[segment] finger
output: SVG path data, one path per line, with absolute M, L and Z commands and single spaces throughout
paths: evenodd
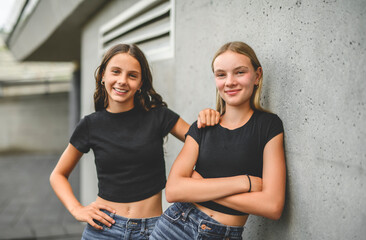
M 98 204 L 98 209 L 103 209 L 108 211 L 112 213 L 117 213 L 115 212 L 117 211 L 112 208 L 108 206 L 102 204 Z
M 93 219 L 90 219 L 87 221 L 89 225 L 90 225 L 96 229 L 102 230 L 103 228 L 104 227 L 100 226 L 93 221 Z
M 109 225 L 109 223 L 115 224 L 113 223 L 115 223 L 114 219 L 104 212 L 100 210 L 98 210 L 95 214 L 102 218 L 103 220 L 105 219 Z M 112 213 L 116 213 L 117 212 L 113 209 L 107 206 L 103 205 L 99 205 L 100 209 L 106 210 Z M 101 222 L 105 224 L 104 220 L 103 222 L 102 220 Z
M 101 217 L 102 217 L 109 223 L 114 224 L 115 222 L 115 220 L 107 214 L 103 212 L 99 212 L 101 213 Z
M 210 110 L 207 110 L 205 115 L 206 123 L 205 121 L 206 125 L 207 126 L 211 126 L 211 109 L 209 109 Z
M 211 117 L 210 116 L 210 110 L 205 116 L 206 122 L 205 120 L 206 126 L 210 126 L 211 125 L 210 122 Z
M 199 113 L 199 118 L 201 122 L 201 126 L 206 124 L 206 117 L 205 119 L 206 114 L 204 110 Z
M 197 121 L 197 126 L 198 128 L 202 128 L 205 127 L 205 123 L 204 125 L 201 121 L 201 119 L 199 115 Z
M 210 116 L 210 126 L 213 126 L 217 124 L 216 121 L 216 111 L 212 110 Z
M 199 119 L 197 121 L 197 127 L 200 128 L 201 128 L 201 123 Z
M 216 114 L 215 124 L 218 124 L 220 119 L 220 113 L 216 111 L 216 112 L 215 116 Z
M 111 227 L 112 223 L 106 220 L 106 217 L 105 219 L 103 214 L 103 216 L 97 215 L 96 216 L 95 214 L 94 219 L 98 221 L 106 226 Z M 102 215 L 102 212 L 101 213 Z

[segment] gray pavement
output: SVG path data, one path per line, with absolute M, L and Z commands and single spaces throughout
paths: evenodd
M 52 170 L 58 161 L 59 155 L 26 155 L 14 155 L 0 156 L 0 239 L 42 239 L 73 240 L 80 239 L 84 226 L 73 218 L 64 207 L 58 199 L 51 188 L 49 182 L 49 176 Z M 76 194 L 79 192 L 79 171 L 77 167 L 70 177 L 70 181 Z

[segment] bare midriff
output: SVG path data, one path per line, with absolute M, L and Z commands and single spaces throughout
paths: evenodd
M 96 202 L 110 207 L 116 210 L 116 214 L 122 216 L 126 218 L 146 218 L 157 217 L 162 214 L 162 196 L 161 192 L 151 197 L 140 201 L 125 203 L 121 203 L 109 201 L 99 197 L 97 197 Z
M 219 212 L 213 210 L 194 203 L 195 206 L 207 215 L 214 219 L 222 224 L 230 226 L 244 226 L 247 220 L 249 215 L 244 215 L 240 216 L 236 215 L 231 215 Z

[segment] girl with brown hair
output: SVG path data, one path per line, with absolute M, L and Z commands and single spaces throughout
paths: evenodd
M 161 199 L 161 192 L 166 183 L 163 144 L 163 139 L 169 132 L 182 141 L 189 127 L 187 123 L 171 110 L 152 86 L 152 77 L 148 63 L 143 53 L 136 45 L 118 44 L 111 48 L 105 55 L 100 65 L 95 72 L 96 86 L 94 97 L 95 112 L 86 116 L 80 121 L 71 137 L 70 142 L 52 173 L 50 177 L 51 184 L 56 194 L 68 210 L 77 220 L 88 223 L 84 231 L 82 239 L 147 239 L 162 212 Z M 68 178 L 70 174 L 84 153 L 88 153 L 91 148 L 94 153 L 98 179 L 98 195 L 96 201 L 84 207 L 76 198 L 72 191 Z M 211 109 L 200 112 L 202 121 L 208 125 L 216 121 Z

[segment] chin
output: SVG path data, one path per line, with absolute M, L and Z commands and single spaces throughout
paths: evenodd
M 246 105 L 247 104 L 251 105 L 250 104 L 249 101 L 228 101 L 230 102 L 225 102 L 226 104 L 226 106 L 237 107 L 242 107 Z

